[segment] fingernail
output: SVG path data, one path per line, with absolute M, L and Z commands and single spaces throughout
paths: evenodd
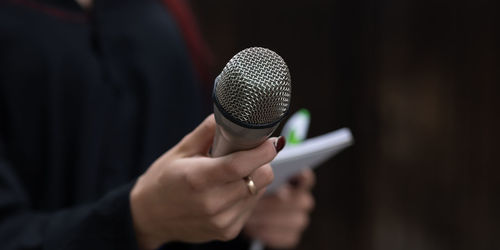
M 275 148 L 277 153 L 279 153 L 284 147 L 286 143 L 285 137 L 281 136 L 277 138 L 274 143 Z

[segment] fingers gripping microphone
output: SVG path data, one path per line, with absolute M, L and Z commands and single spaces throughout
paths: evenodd
M 235 151 L 251 149 L 261 144 L 271 135 L 288 112 L 291 96 L 291 80 L 289 70 L 283 59 L 276 53 L 268 49 L 257 47 L 253 47 L 244 50 L 235 55 L 227 64 L 215 81 L 213 94 L 214 106 L 214 113 L 217 125 L 216 132 L 210 155 L 215 157 L 225 155 Z

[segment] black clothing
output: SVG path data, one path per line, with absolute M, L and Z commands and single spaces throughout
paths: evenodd
M 201 108 L 199 88 L 188 53 L 175 22 L 161 3 L 153 0 L 96 0 L 92 11 L 87 13 L 73 1 L 0 0 L 0 249 L 136 249 L 136 244 L 129 209 L 129 193 L 136 179 L 153 161 L 177 142 L 203 119 Z M 179 248 L 196 247 L 180 244 Z

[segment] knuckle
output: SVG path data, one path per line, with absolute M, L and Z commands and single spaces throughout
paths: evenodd
M 214 216 L 220 212 L 220 206 L 214 202 L 213 203 L 212 199 L 205 198 L 201 203 L 201 206 L 203 215 L 211 217 Z M 216 219 L 212 218 L 210 220 L 210 224 L 213 225 Z
M 191 146 L 189 142 L 190 142 L 191 138 L 191 137 L 195 136 L 193 134 L 193 132 L 190 132 L 181 139 L 179 143 L 175 146 L 175 149 L 182 154 L 184 152 L 186 152 L 190 150 Z
M 239 230 L 233 228 L 229 228 L 227 229 L 222 231 L 220 235 L 220 240 L 223 241 L 230 241 L 234 239 L 238 236 L 239 232 Z
M 196 174 L 188 172 L 184 174 L 185 181 L 190 189 L 193 191 L 197 192 L 201 192 L 202 191 L 206 188 L 204 183 L 202 180 L 202 178 Z
M 159 171 L 158 178 L 159 183 L 164 186 L 168 185 L 170 183 L 171 179 L 170 173 L 167 171 Z
M 236 157 L 229 157 L 224 165 L 223 164 L 224 170 L 228 175 L 236 177 L 244 176 L 242 169 L 237 166 L 237 159 L 234 158 Z
M 221 218 L 214 216 L 215 217 L 211 217 L 209 221 L 210 226 L 214 229 L 213 230 L 219 234 L 223 234 L 224 231 L 227 227 L 228 226 L 226 222 Z
M 208 117 L 199 125 L 199 129 L 202 131 L 209 131 L 214 129 L 214 124 L 211 117 L 210 116 Z
M 203 123 L 206 127 L 211 128 L 215 126 L 215 118 L 213 114 L 211 114 L 207 116 L 202 123 L 202 125 Z

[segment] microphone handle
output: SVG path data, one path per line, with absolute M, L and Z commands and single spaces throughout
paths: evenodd
M 279 124 L 277 124 L 271 127 L 263 128 L 252 128 L 244 127 L 231 121 L 224 116 L 215 103 L 214 105 L 214 114 L 217 125 L 213 143 L 210 152 L 210 156 L 217 157 L 226 155 L 236 151 L 247 150 L 254 148 L 262 144 L 272 134 Z
M 256 147 L 260 145 L 268 137 L 256 141 L 243 143 L 226 132 L 224 130 L 221 126 L 217 125 L 216 128 L 214 139 L 212 146 L 210 150 L 210 157 L 218 157 L 226 155 L 237 151 L 248 150 Z

